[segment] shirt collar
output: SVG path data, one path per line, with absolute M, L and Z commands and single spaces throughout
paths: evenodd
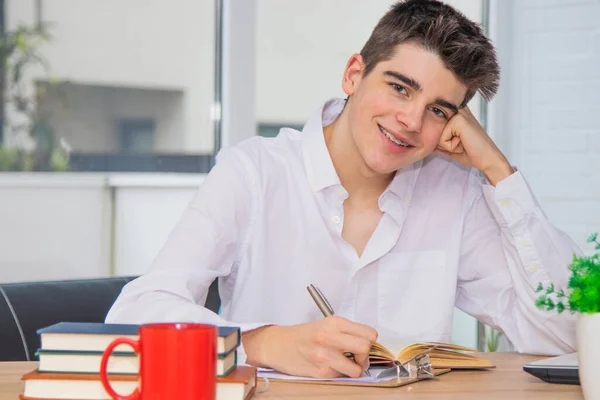
M 323 127 L 332 123 L 344 109 L 345 99 L 333 99 L 326 102 L 307 122 L 302 131 L 302 149 L 306 173 L 312 189 L 317 192 L 329 187 L 341 184 L 325 142 Z M 422 164 L 422 159 L 397 171 L 394 178 L 386 190 L 391 192 L 408 204 Z
M 308 179 L 313 191 L 318 192 L 328 187 L 341 184 L 325 142 L 323 127 L 328 125 L 333 122 L 342 111 L 345 103 L 343 99 L 333 99 L 328 101 L 321 107 L 317 111 L 307 122 L 302 131 L 302 145 L 305 168 Z

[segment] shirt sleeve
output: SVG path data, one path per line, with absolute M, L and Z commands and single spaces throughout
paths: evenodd
M 111 308 L 106 318 L 106 323 L 128 323 L 141 324 L 153 322 L 188 322 L 220 325 L 240 326 L 243 332 L 269 324 L 265 322 L 239 324 L 234 321 L 228 321 L 204 307 L 210 285 L 216 278 L 230 275 L 246 239 L 253 214 L 256 187 L 253 183 L 252 165 L 248 156 L 241 150 L 234 147 L 221 150 L 214 166 L 201 185 L 154 261 L 149 271 L 126 285 Z M 241 351 L 243 360 L 243 346 Z
M 552 283 L 558 288 L 566 288 L 570 274 L 569 265 L 572 261 L 573 255 L 582 253 L 569 237 L 551 224 L 541 209 L 532 192 L 521 173 L 517 171 L 497 184 L 496 188 L 472 176 L 471 180 L 478 195 L 466 215 L 462 237 L 456 305 L 462 310 L 489 325 L 503 332 L 519 352 L 554 355 L 575 351 L 575 317 L 567 311 L 560 314 L 539 309 L 534 304 L 538 295 L 535 291 L 540 282 L 545 285 Z

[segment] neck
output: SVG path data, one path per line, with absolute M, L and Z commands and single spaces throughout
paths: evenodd
M 333 163 L 342 185 L 346 190 L 350 196 L 369 197 L 379 197 L 387 187 L 393 178 L 395 174 L 381 174 L 374 171 L 367 165 L 359 151 L 350 132 L 347 117 L 347 105 L 342 112 L 334 122 L 324 128 L 325 141 Z

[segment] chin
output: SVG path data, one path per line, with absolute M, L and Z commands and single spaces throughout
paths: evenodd
M 386 175 L 394 173 L 405 166 L 411 163 L 408 159 L 402 162 L 398 160 L 391 160 L 390 157 L 381 156 L 377 157 L 372 159 L 367 164 L 371 170 L 378 174 L 382 175 Z

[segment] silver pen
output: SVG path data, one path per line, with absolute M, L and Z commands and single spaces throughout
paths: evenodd
M 330 304 L 322 293 L 317 287 L 312 284 L 306 287 L 308 291 L 311 296 L 324 316 L 326 317 L 334 315 L 334 311 Z M 354 354 L 348 352 L 343 354 L 356 363 L 355 359 Z M 365 374 L 370 377 L 371 375 L 369 371 L 365 369 Z

